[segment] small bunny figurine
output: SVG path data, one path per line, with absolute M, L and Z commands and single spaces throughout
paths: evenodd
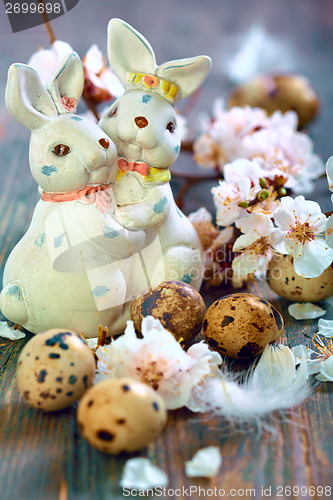
M 195 91 L 203 82 L 208 74 L 211 65 L 210 58 L 203 56 L 167 62 L 157 68 L 154 53 L 148 41 L 132 27 L 120 19 L 111 19 L 108 28 L 108 53 L 111 66 L 125 87 L 125 94 L 121 96 L 101 118 L 99 125 L 112 139 L 118 150 L 118 169 L 114 191 L 118 207 L 115 217 L 118 222 L 127 229 L 134 230 L 157 231 L 164 255 L 155 264 L 155 271 L 151 278 L 152 283 L 158 281 L 157 277 L 184 281 L 199 289 L 202 281 L 203 263 L 201 246 L 196 232 L 191 223 L 176 206 L 169 183 L 171 177 L 169 168 L 177 158 L 180 148 L 180 138 L 177 128 L 177 115 L 174 105 Z
M 109 137 L 93 122 L 75 115 L 74 110 L 83 90 L 84 76 L 81 62 L 76 53 L 71 53 L 60 65 L 51 77 L 45 90 L 37 73 L 30 67 L 20 64 L 13 64 L 9 70 L 6 97 L 7 106 L 13 117 L 32 131 L 30 147 L 30 166 L 32 174 L 39 186 L 42 196 L 35 209 L 31 224 L 27 232 L 12 251 L 5 266 L 0 302 L 0 309 L 9 320 L 20 324 L 33 333 L 38 333 L 52 327 L 61 327 L 83 332 L 87 337 L 96 336 L 99 324 L 112 326 L 112 333 L 122 333 L 128 314 L 129 302 L 124 306 L 125 302 L 134 297 L 144 286 L 140 272 L 133 273 L 136 266 L 135 253 L 145 246 L 145 233 L 141 231 L 127 231 L 112 218 L 117 208 L 112 192 L 112 184 L 118 169 L 116 148 Z M 139 290 L 127 285 L 134 281 L 134 276 L 141 280 Z

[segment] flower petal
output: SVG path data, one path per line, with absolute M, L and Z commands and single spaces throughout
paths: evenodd
M 318 334 L 319 334 L 327 338 L 332 338 L 333 336 L 333 320 L 331 320 L 319 319 L 318 324 Z
M 298 320 L 309 319 L 313 319 L 317 318 L 326 314 L 326 311 L 314 304 L 310 303 L 294 303 L 288 306 L 288 310 L 289 314 L 294 318 Z
M 273 228 L 272 222 L 270 218 L 262 214 L 253 213 L 249 216 L 243 217 L 237 220 L 235 225 L 244 233 L 252 232 L 260 236 L 268 236 Z
M 326 164 L 326 171 L 329 187 L 330 190 L 333 191 L 333 156 L 331 156 L 328 160 Z
M 330 356 L 330 357 L 321 363 L 320 372 L 318 376 L 317 377 L 318 380 L 323 381 L 333 381 L 333 356 Z
M 328 247 L 328 246 L 324 240 L 317 239 L 312 241 L 307 241 L 303 246 L 302 256 L 298 259 L 295 255 L 294 266 L 295 270 L 298 275 L 308 278 L 314 278 L 319 276 L 329 267 L 333 260 L 333 249 Z
M 327 244 L 332 248 L 333 248 L 333 215 L 332 215 L 328 218 L 326 226 L 326 233 L 325 235 Z M 332 202 L 333 200 L 333 194 L 332 196 Z
M 164 487 L 168 485 L 168 477 L 164 471 L 152 464 L 149 458 L 139 457 L 127 460 L 124 467 L 120 485 L 124 488 L 132 488 L 145 490 L 159 486 Z
M 185 462 L 185 472 L 187 477 L 214 477 L 218 474 L 220 467 L 222 463 L 222 459 L 221 454 L 219 448 L 214 446 L 209 447 L 200 449 L 193 457 L 191 460 Z
M 97 348 L 98 340 L 98 338 L 96 337 L 94 338 L 88 338 L 85 340 L 88 345 L 91 349 Z
M 0 322 L 0 337 L 5 338 L 12 340 L 16 340 L 24 338 L 26 335 L 25 333 L 19 330 L 15 330 L 9 327 L 7 323 L 8 322 Z
M 124 335 L 120 336 L 109 345 L 101 347 L 95 352 L 98 357 L 98 371 L 100 376 L 125 377 L 132 377 L 153 387 L 164 400 L 167 409 L 175 409 L 186 405 L 190 397 L 195 377 L 191 376 L 190 369 L 197 364 L 197 360 L 186 353 L 170 332 L 165 329 L 157 319 L 148 316 L 143 319 L 142 326 L 143 338 L 136 338 L 133 321 L 128 321 Z M 202 369 L 199 362 L 198 373 Z
M 295 364 L 299 364 L 301 359 L 304 357 L 306 360 L 310 360 L 312 354 L 316 352 L 302 344 L 300 344 L 295 346 L 291 349 L 294 355 L 295 359 Z
M 235 279 L 240 280 L 247 280 L 248 276 L 253 274 L 259 267 L 262 261 L 261 256 L 251 251 L 244 251 L 242 254 L 234 258 L 232 262 L 232 267 Z
M 278 252 L 283 254 L 287 254 L 287 251 L 285 246 L 284 237 L 286 233 L 280 229 L 276 228 L 271 232 L 270 237 L 270 242 L 274 249 Z
M 257 240 L 260 238 L 260 235 L 255 233 L 247 233 L 238 237 L 234 243 L 232 251 L 237 252 L 241 250 L 242 250 L 251 245 Z M 236 221 L 236 225 L 237 223 L 239 221 Z

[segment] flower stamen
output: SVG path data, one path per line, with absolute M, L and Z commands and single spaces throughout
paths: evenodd
M 312 228 L 308 222 L 302 223 L 298 222 L 300 221 L 295 221 L 295 226 L 287 236 L 287 237 L 294 238 L 303 245 L 304 245 L 306 241 L 311 241 L 315 239 L 314 233 L 312 229 Z
M 331 339 L 326 339 L 325 337 L 325 343 L 322 338 L 317 335 L 319 334 L 315 334 L 313 341 L 313 342 L 320 354 L 319 358 L 324 359 L 324 360 L 329 358 L 329 357 L 333 355 L 333 340 Z

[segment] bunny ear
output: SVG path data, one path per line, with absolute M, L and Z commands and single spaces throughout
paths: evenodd
M 112 68 L 125 87 L 128 79 L 128 73 L 141 73 L 154 74 L 156 67 L 155 56 L 152 48 L 148 41 L 143 36 L 127 23 L 119 19 L 115 18 L 110 20 L 108 27 L 108 56 Z
M 23 64 L 14 64 L 9 68 L 5 99 L 7 107 L 12 116 L 19 122 L 31 130 L 42 127 L 49 119 L 49 117 L 53 117 L 57 115 L 56 109 L 50 96 L 44 87 L 37 72 L 30 67 Z
M 160 77 L 173 82 L 180 87 L 181 94 L 178 100 L 183 99 L 191 94 L 200 87 L 206 78 L 211 68 L 211 59 L 207 56 L 200 56 L 191 58 L 172 61 L 167 62 L 158 67 L 155 74 Z
M 77 52 L 73 52 L 67 55 L 49 78 L 46 84 L 47 89 L 53 100 L 57 109 L 60 114 L 68 112 L 75 112 L 77 104 L 83 92 L 84 80 L 84 73 L 82 64 Z

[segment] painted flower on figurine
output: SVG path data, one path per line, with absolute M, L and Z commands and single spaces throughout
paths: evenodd
M 154 88 L 158 86 L 159 82 L 159 78 L 153 75 L 145 75 L 143 79 L 146 88 Z
M 294 259 L 294 267 L 297 274 L 304 277 L 309 278 L 318 277 L 333 262 L 333 249 L 329 248 L 325 240 L 324 235 L 327 218 L 321 211 L 319 204 L 313 201 L 305 200 L 303 196 L 299 196 L 294 199 L 288 196 L 282 198 L 280 204 L 273 213 L 275 222 L 278 227 L 272 238 L 272 244 L 279 252 L 291 254 Z
M 61 100 L 62 104 L 66 111 L 71 112 L 75 112 L 76 108 L 76 99 L 74 98 L 62 97 Z
M 275 229 L 270 218 L 261 214 L 253 213 L 246 217 L 241 218 L 236 221 L 236 226 L 240 229 L 243 234 L 237 238 L 233 246 L 233 251 L 238 254 L 234 259 L 232 263 L 233 275 L 233 283 L 238 284 L 252 276 L 263 277 L 266 275 L 266 269 L 271 257 L 271 250 L 272 248 L 270 240 L 271 235 Z
M 221 363 L 220 356 L 210 352 L 207 345 L 200 344 L 191 347 L 186 353 L 171 333 L 166 330 L 157 319 L 148 316 L 143 319 L 142 326 L 142 338 L 137 338 L 134 327 L 133 322 L 128 321 L 125 333 L 109 345 L 97 348 L 99 379 L 110 376 L 114 378 L 125 377 L 135 378 L 149 385 L 162 396 L 168 409 L 174 409 L 186 406 L 189 401 L 191 393 L 193 387 L 214 370 L 214 366 Z

